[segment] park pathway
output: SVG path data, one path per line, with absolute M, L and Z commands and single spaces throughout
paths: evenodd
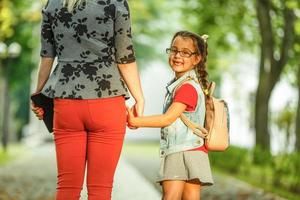
M 54 148 L 53 143 L 48 143 L 40 146 L 32 148 L 19 159 L 6 165 L 0 167 L 0 200 L 53 200 L 54 196 L 56 177 L 56 170 Z M 135 160 L 122 154 L 120 162 L 117 169 L 113 194 L 113 200 L 160 200 L 160 191 L 154 183 L 156 170 L 158 163 L 152 159 L 141 159 Z M 285 200 L 273 194 L 266 193 L 262 190 L 253 187 L 248 184 L 231 177 L 218 174 L 214 174 L 214 178 L 216 183 L 213 187 L 203 188 L 202 199 L 207 200 Z M 86 200 L 86 190 L 83 190 L 81 200 Z
M 33 148 L 21 158 L 7 165 L 0 167 L 0 200 L 54 200 L 54 196 L 56 184 L 56 170 L 54 145 L 50 143 L 48 144 Z M 121 158 L 117 169 L 113 194 L 113 200 L 136 200 L 140 199 L 145 200 L 160 200 L 160 193 L 132 166 L 123 158 Z M 87 199 L 85 186 L 80 199 L 85 200 Z

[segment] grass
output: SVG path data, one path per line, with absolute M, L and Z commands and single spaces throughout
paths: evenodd
M 290 200 L 299 200 L 299 195 L 292 193 L 288 191 L 284 190 L 280 188 L 273 188 L 275 187 L 269 184 L 264 184 L 260 181 L 257 181 L 259 180 L 252 177 L 250 177 L 244 174 L 237 174 L 236 177 L 256 187 L 262 188 L 263 190 L 280 195 L 281 196 Z
M 28 153 L 26 149 L 27 148 L 20 144 L 10 144 L 7 149 L 6 152 L 2 149 L 0 149 L 0 166 L 4 165 L 14 160 L 27 153 Z
M 245 182 L 253 186 L 254 187 L 262 189 L 266 192 L 273 193 L 289 200 L 299 200 L 299 194 L 292 193 L 286 190 L 284 190 L 280 188 L 273 188 L 275 187 L 269 184 L 265 184 L 261 182 L 261 178 L 257 178 L 257 176 L 252 176 L 252 174 L 247 174 L 249 175 L 243 174 L 241 174 L 229 173 L 215 166 L 212 166 L 212 171 L 215 172 L 224 176 L 233 177 Z M 256 172 L 254 173 L 258 173 L 259 169 L 258 170 L 257 168 L 252 170 Z
M 153 155 L 159 157 L 159 141 L 148 142 L 142 141 L 138 141 L 136 142 L 126 142 L 124 145 L 123 150 L 124 154 L 133 155 L 131 156 L 138 155 L 148 155 L 152 156 Z
M 216 152 L 212 152 L 210 156 L 212 163 L 213 171 L 216 171 L 233 176 L 241 180 L 250 184 L 255 187 L 260 188 L 267 192 L 274 193 L 285 198 L 292 200 L 296 200 L 300 199 L 300 195 L 287 189 L 282 186 L 278 186 L 274 185 L 274 180 L 280 181 L 280 185 L 285 184 L 289 186 L 293 183 L 285 178 L 297 176 L 296 174 L 291 172 L 292 166 L 296 164 L 294 160 L 292 164 L 289 155 L 285 156 L 287 160 L 284 166 L 278 165 L 278 161 L 281 160 L 280 156 L 267 157 L 273 161 L 260 164 L 253 164 L 251 160 L 252 152 L 242 148 L 232 146 L 228 151 L 220 153 Z M 279 168 L 286 171 L 278 174 L 276 172 L 276 168 L 281 167 Z M 232 161 L 230 162 L 222 162 L 224 159 Z M 286 179 L 283 181 L 282 176 Z M 286 170 L 289 170 L 287 174 Z M 277 166 L 274 164 L 277 163 Z

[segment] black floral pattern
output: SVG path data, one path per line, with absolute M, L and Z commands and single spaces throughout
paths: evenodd
M 60 42 L 64 36 L 64 35 L 60 33 L 55 35 L 57 36 L 55 37 L 58 42 L 56 42 L 57 51 L 57 55 L 60 56 L 61 56 L 61 54 L 64 49 L 64 44 L 63 46 Z
M 53 86 L 49 86 L 49 87 L 45 89 L 45 92 L 50 95 L 55 96 L 55 90 L 51 87 Z
M 107 79 L 111 79 L 113 76 L 110 74 L 103 74 L 101 79 L 101 77 L 97 77 L 96 80 L 98 84 L 99 88 L 96 88 L 95 91 L 97 92 L 98 96 L 98 97 L 102 97 L 102 92 L 107 90 L 109 95 L 113 95 L 111 94 L 117 95 L 118 91 L 118 89 L 112 89 L 111 86 L 111 82 Z
M 93 3 L 85 2 L 79 5 L 70 13 L 67 8 L 62 6 L 61 1 L 48 1 L 47 6 L 42 10 L 41 42 L 42 46 L 40 54 L 44 57 L 53 57 L 58 56 L 58 63 L 43 89 L 43 93 L 49 97 L 70 98 L 77 98 L 81 99 L 90 98 L 97 98 L 121 95 L 128 95 L 126 85 L 121 76 L 117 68 L 117 63 L 129 63 L 135 61 L 134 49 L 132 41 L 129 6 L 126 0 L 98 0 Z
M 85 77 L 91 81 L 94 81 L 96 77 L 98 69 L 99 68 L 95 67 L 93 63 L 84 63 L 82 68 L 82 72 L 86 75 L 88 75 Z
M 44 17 L 43 18 L 41 29 L 41 33 L 44 44 L 41 50 L 42 53 L 40 54 L 47 55 L 55 56 L 55 52 L 54 54 L 55 48 L 55 43 L 53 34 L 51 24 L 52 20 L 52 16 L 48 13 L 46 13 L 43 9 L 42 13 Z
M 42 25 L 42 31 L 41 35 L 42 34 L 44 39 L 45 39 L 47 43 L 54 44 L 54 39 L 52 30 L 51 25 L 51 18 L 52 18 L 50 14 L 42 12 L 47 16 L 43 19 L 45 20 L 43 24 Z
M 70 64 L 65 64 L 67 65 L 63 65 L 61 72 L 63 75 L 65 77 L 58 80 L 61 82 L 62 86 L 63 85 L 69 82 L 71 80 L 69 79 L 74 80 L 76 75 L 78 77 L 79 77 L 78 70 L 78 68 L 74 67 Z
M 65 27 L 70 28 L 71 22 L 72 22 L 72 18 L 73 14 L 68 12 L 67 8 L 64 7 L 60 9 L 55 9 L 53 24 L 54 24 L 56 28 L 60 22 L 61 23 L 62 23 L 64 27 L 65 25 Z

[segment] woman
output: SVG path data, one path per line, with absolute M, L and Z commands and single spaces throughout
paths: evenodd
M 54 98 L 54 137 L 56 152 L 58 176 L 56 200 L 79 200 L 82 188 L 86 164 L 87 166 L 87 187 L 89 200 L 106 200 L 111 199 L 111 194 L 114 174 L 122 147 L 126 124 L 126 114 L 125 99 L 129 98 L 127 87 L 135 100 L 135 111 L 138 116 L 142 115 L 144 107 L 144 99 L 141 88 L 131 36 L 130 11 L 126 0 L 49 0 L 42 12 L 41 43 L 41 56 L 36 93 L 40 92 L 49 97 Z M 32 103 L 32 109 L 40 120 L 42 118 L 43 110 Z M 58 62 L 52 74 L 50 74 L 53 62 L 56 55 Z

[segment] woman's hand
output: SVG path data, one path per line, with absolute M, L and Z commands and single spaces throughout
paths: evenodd
M 131 129 L 137 129 L 137 126 L 136 128 L 134 122 L 136 117 L 136 112 L 134 107 L 131 108 L 127 107 L 127 119 L 128 127 Z
M 143 116 L 144 110 L 144 100 L 137 100 L 134 106 L 134 113 L 136 117 L 140 117 Z
M 35 114 L 38 119 L 41 120 L 43 119 L 44 110 L 42 108 L 35 106 L 35 105 L 32 101 L 31 104 L 31 109 Z

